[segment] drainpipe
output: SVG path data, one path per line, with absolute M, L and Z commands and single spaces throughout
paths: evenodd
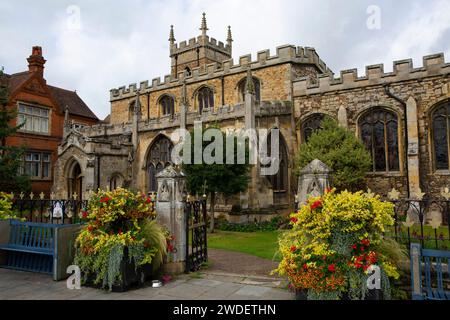
M 97 189 L 101 188 L 100 187 L 100 169 L 101 157 L 99 154 L 97 157 Z
M 147 92 L 147 120 L 151 119 L 150 118 L 150 92 Z
M 408 148 L 409 144 L 408 133 L 407 112 L 407 106 L 406 102 L 399 97 L 393 94 L 390 90 L 390 87 L 388 84 L 384 85 L 385 93 L 391 98 L 395 100 L 401 104 L 403 108 L 404 114 L 404 120 L 405 140 L 405 144 L 404 149 L 406 160 L 406 174 L 407 192 L 408 200 L 410 197 L 410 190 L 409 179 L 408 158 Z

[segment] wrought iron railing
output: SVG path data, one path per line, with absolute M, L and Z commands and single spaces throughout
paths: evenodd
M 24 219 L 29 222 L 33 222 L 57 224 L 72 224 L 81 223 L 83 218 L 83 213 L 86 211 L 88 200 L 80 200 L 76 194 L 70 199 L 56 199 L 52 193 L 48 200 L 42 192 L 37 198 L 32 192 L 27 198 L 23 193 L 17 195 L 13 195 L 13 209 L 17 212 L 19 217 Z
M 389 200 L 394 204 L 395 226 L 388 235 L 394 238 L 398 242 L 404 244 L 409 248 L 412 243 L 420 243 L 423 248 L 429 248 L 447 250 L 450 248 L 450 191 L 446 188 L 441 192 L 441 197 L 431 198 L 419 190 L 409 199 L 399 199 L 400 193 L 394 189 L 388 194 Z

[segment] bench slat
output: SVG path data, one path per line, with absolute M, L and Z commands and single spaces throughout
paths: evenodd
M 40 254 L 53 255 L 53 251 L 48 249 L 30 248 L 26 246 L 12 245 L 0 245 L 0 250 L 10 251 L 14 251 L 23 252 Z

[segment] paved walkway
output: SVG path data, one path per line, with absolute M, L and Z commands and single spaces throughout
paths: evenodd
M 0 269 L 0 300 L 9 299 L 22 300 L 124 300 L 212 300 L 289 300 L 294 298 L 293 294 L 282 288 L 284 284 L 279 280 L 263 277 L 250 277 L 221 272 L 209 271 L 180 276 L 161 288 L 146 287 L 121 293 L 116 293 L 92 288 L 84 287 L 80 290 L 67 290 L 65 281 L 54 282 L 49 275 L 23 272 L 5 269 Z
M 210 263 L 209 271 L 217 271 L 252 276 L 263 276 L 270 277 L 270 272 L 278 266 L 277 262 L 242 253 L 218 249 L 208 249 L 208 259 Z

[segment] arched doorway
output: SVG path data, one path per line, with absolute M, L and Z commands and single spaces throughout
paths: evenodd
M 165 136 L 161 135 L 157 137 L 150 147 L 147 158 L 147 162 L 148 192 L 157 192 L 157 184 L 156 177 L 158 173 L 168 166 L 172 164 L 171 157 L 171 152 L 173 147 L 173 143 Z
M 68 193 L 67 195 L 68 199 L 71 199 L 75 192 L 78 196 L 78 199 L 82 200 L 83 183 L 83 179 L 81 167 L 77 161 L 74 161 L 69 168 L 68 173 L 67 180 L 68 186 L 67 191 L 68 189 Z

